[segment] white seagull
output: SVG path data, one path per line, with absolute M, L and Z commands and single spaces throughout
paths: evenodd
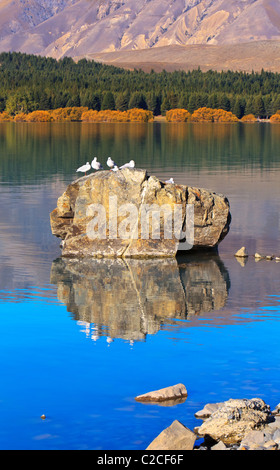
M 77 169 L 76 172 L 82 172 L 86 174 L 91 168 L 91 166 L 89 162 L 87 162 L 86 165 L 84 165 Z
M 172 178 L 168 179 L 170 180 L 165 181 L 165 183 L 170 184 L 175 184 L 174 179 Z
M 103 168 L 100 162 L 97 161 L 97 157 L 95 157 L 92 162 L 91 165 L 91 166 L 93 169 L 98 171 L 99 170 L 103 169 Z
M 121 169 L 129 168 L 133 168 L 135 167 L 135 163 L 132 159 L 129 163 L 125 164 L 124 165 L 119 168 Z
M 107 166 L 112 169 L 113 169 L 114 165 L 115 167 L 115 163 L 111 158 L 110 156 L 107 160 Z
M 111 171 L 117 172 L 118 170 L 119 172 L 119 169 L 117 165 L 114 165 L 114 166 Z

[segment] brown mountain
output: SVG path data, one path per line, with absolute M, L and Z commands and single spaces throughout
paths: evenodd
M 0 0 L 0 51 L 18 51 L 60 58 L 65 56 L 98 58 L 107 62 L 122 64 L 128 62 L 131 67 L 154 61 L 153 54 L 157 55 L 155 65 L 159 68 L 191 68 L 200 65 L 207 69 L 220 67 L 222 62 L 230 56 L 232 60 L 227 67 L 239 69 L 243 63 L 252 69 L 251 64 L 268 69 L 275 68 L 279 70 L 278 60 L 275 65 L 279 48 L 277 43 L 280 39 L 280 0 L 124 0 Z M 181 58 L 173 60 L 173 53 Z M 220 49 L 223 55 L 219 61 Z M 111 56 L 99 56 L 105 53 Z M 232 44 L 235 48 L 232 54 Z M 256 47 L 251 46 L 256 43 Z

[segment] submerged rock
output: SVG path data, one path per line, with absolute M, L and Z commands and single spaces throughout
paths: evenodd
M 118 172 L 103 171 L 81 178 L 69 185 L 64 194 L 58 199 L 57 207 L 50 215 L 52 233 L 63 240 L 62 247 L 62 255 L 73 257 L 175 257 L 178 251 L 193 248 L 215 248 L 222 241 L 229 231 L 231 219 L 229 202 L 226 197 L 203 189 L 192 188 L 187 186 L 164 183 L 153 176 L 148 176 L 146 170 L 126 169 Z M 188 225 L 187 207 L 194 207 L 194 224 Z M 170 223 L 178 227 L 166 236 L 166 228 Z M 154 207 L 158 207 L 158 218 L 154 217 Z M 103 217 L 97 218 L 96 212 L 99 208 Z M 128 211 L 135 215 L 131 218 L 126 215 Z M 180 239 L 179 235 L 187 233 L 185 238 Z M 98 222 L 98 237 L 96 231 L 96 223 Z M 151 215 L 153 222 L 151 229 Z

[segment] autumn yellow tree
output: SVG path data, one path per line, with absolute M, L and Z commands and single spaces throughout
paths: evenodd
M 270 122 L 275 123 L 280 123 L 280 113 L 275 113 L 277 114 L 272 115 L 270 119 Z
M 98 112 L 98 111 L 89 110 L 84 112 L 81 117 L 82 122 L 148 122 L 153 120 L 153 113 L 150 111 L 140 109 L 131 109 L 127 111 L 103 110 Z
M 250 123 L 257 122 L 257 118 L 252 114 L 247 114 L 249 115 L 246 115 L 241 118 L 241 122 L 248 123 Z
M 18 113 L 20 114 L 16 114 L 13 119 L 15 123 L 16 122 L 26 122 L 27 120 L 27 116 L 29 116 L 25 113 Z
M 52 121 L 51 114 L 47 111 L 35 111 L 33 112 L 28 114 L 25 119 L 28 122 L 50 122 Z
M 225 111 L 221 109 L 215 109 L 204 107 L 198 109 L 192 114 L 191 119 L 192 122 L 225 122 L 223 123 L 230 122 L 237 122 L 239 121 L 237 117 L 231 112 Z
M 4 111 L 5 112 L 0 113 L 0 122 L 6 122 L 13 121 L 13 119 L 8 113 Z
M 80 121 L 83 114 L 83 113 L 88 111 L 88 107 L 68 107 L 66 108 L 59 108 L 54 110 L 50 112 L 51 114 L 52 120 L 56 122 L 63 122 Z
M 167 122 L 187 122 L 191 120 L 191 113 L 190 113 L 185 109 L 172 109 L 166 112 L 166 118 Z
M 131 109 L 126 112 L 128 117 L 128 121 L 133 122 L 149 122 L 153 121 L 154 117 L 152 112 L 150 111 L 138 108 L 135 108 Z

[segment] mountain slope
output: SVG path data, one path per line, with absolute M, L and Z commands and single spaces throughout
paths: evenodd
M 60 58 L 64 56 L 83 57 L 92 54 L 119 51 L 160 48 L 177 45 L 185 46 L 203 44 L 214 45 L 235 44 L 255 41 L 280 40 L 280 0 L 76 0 L 0 0 L 0 51 L 18 51 Z
M 141 69 L 146 72 L 154 71 L 159 73 L 163 70 L 170 71 L 179 70 L 190 71 L 199 67 L 203 71 L 214 70 L 219 72 L 229 70 L 246 72 L 251 73 L 252 71 L 259 72 L 263 69 L 271 72 L 280 72 L 280 41 L 255 41 L 251 42 L 237 44 L 213 45 L 192 45 L 182 46 L 174 45 L 141 50 L 121 51 L 87 54 L 87 58 L 95 61 L 128 69 Z M 82 57 L 75 57 L 75 61 Z

